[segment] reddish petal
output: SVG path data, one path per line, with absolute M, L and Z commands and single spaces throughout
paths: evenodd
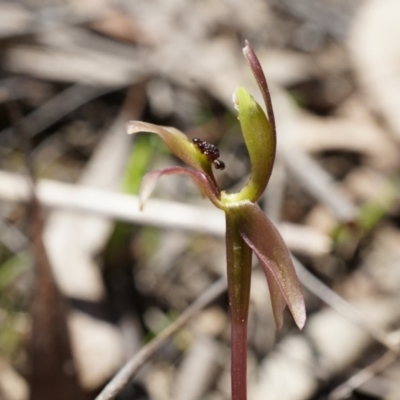
M 206 174 L 197 170 L 192 170 L 182 167 L 171 167 L 161 170 L 153 171 L 146 174 L 143 179 L 139 195 L 141 209 L 143 208 L 144 204 L 150 196 L 154 189 L 159 178 L 164 175 L 181 174 L 187 175 L 192 178 L 202 193 L 204 193 L 219 209 L 220 207 L 219 191 L 215 187 Z
M 255 253 L 260 261 L 260 263 L 266 274 L 269 281 L 272 281 L 271 276 L 275 283 L 270 285 L 271 291 L 272 301 L 275 317 L 278 327 L 280 322 L 279 316 L 283 311 L 281 299 L 276 295 L 277 290 L 276 285 L 278 286 L 283 297 L 290 310 L 297 325 L 300 329 L 305 325 L 306 315 L 304 301 L 299 282 L 290 255 L 284 242 L 277 229 L 256 204 L 246 201 L 232 208 L 227 212 L 231 212 L 237 222 L 237 225 L 244 240 Z
M 251 69 L 256 80 L 263 97 L 266 106 L 268 118 L 275 136 L 276 129 L 274 113 L 268 85 L 262 68 L 257 56 L 254 51 L 254 50 L 248 41 L 245 42 L 246 45 L 243 49 L 243 53 Z
M 281 290 L 275 279 L 275 278 L 268 268 L 263 268 L 267 281 L 269 289 L 274 317 L 275 323 L 278 330 L 283 326 L 283 313 L 286 307 L 286 302 L 281 292 Z M 262 263 L 260 259 L 260 266 Z

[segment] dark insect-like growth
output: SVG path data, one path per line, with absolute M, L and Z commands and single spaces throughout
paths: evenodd
M 225 163 L 222 161 L 218 159 L 213 161 L 213 165 L 214 165 L 216 169 L 220 169 L 221 170 L 225 169 Z
M 221 169 L 222 171 L 225 167 L 225 163 L 223 161 L 219 160 L 220 152 L 219 154 L 219 149 L 214 145 L 198 138 L 193 138 L 192 141 L 195 144 L 202 154 L 204 154 L 210 162 L 212 162 L 216 169 Z

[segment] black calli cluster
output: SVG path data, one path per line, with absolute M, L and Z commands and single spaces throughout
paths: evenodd
M 220 152 L 219 154 L 219 149 L 214 145 L 202 140 L 198 138 L 194 138 L 193 137 L 192 142 L 197 146 L 201 153 L 205 155 L 209 161 L 213 163 L 216 169 L 221 169 L 222 171 L 225 167 L 225 163 L 223 161 L 219 160 Z

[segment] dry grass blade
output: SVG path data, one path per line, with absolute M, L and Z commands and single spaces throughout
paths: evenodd
M 73 210 L 77 212 L 87 212 L 113 218 L 118 220 L 166 228 L 174 228 L 220 236 L 224 235 L 225 227 L 223 215 L 220 211 L 210 207 L 193 205 L 164 200 L 149 199 L 144 210 L 140 212 L 139 199 L 133 196 L 85 186 L 75 185 L 42 179 L 38 184 L 38 197 L 41 203 L 47 207 Z M 332 244 L 331 240 L 327 235 L 323 234 L 312 228 L 296 224 L 285 223 L 278 225 L 282 230 L 283 237 L 291 249 L 305 254 L 314 255 L 325 254 L 330 251 Z M 26 202 L 29 198 L 29 189 L 26 179 L 20 175 L 0 171 L 0 199 L 16 202 Z M 178 214 L 182 218 L 175 218 Z M 165 213 L 166 208 L 169 212 Z
M 21 4 L 14 4 L 9 2 L 1 1 L 0 6 L 1 23 L 0 32 L 0 38 L 11 38 L 16 36 L 31 35 L 65 27 L 98 21 L 106 17 L 110 17 L 114 13 L 112 9 L 108 7 L 92 7 L 86 10 L 71 6 L 64 5 L 56 7 L 47 6 L 39 9 L 35 12 Z
M 395 352 L 397 349 L 389 339 L 387 334 L 377 326 L 369 323 L 368 321 L 359 310 L 336 293 L 313 275 L 294 257 L 293 258 L 297 273 L 302 284 L 305 287 L 319 298 L 326 304 L 350 321 L 365 329 L 375 340 L 387 348 Z
M 338 373 L 354 364 L 357 359 L 362 356 L 372 342 L 370 334 L 332 309 L 322 309 L 310 317 L 305 328 L 305 335 L 289 335 L 282 340 L 274 351 L 261 363 L 258 383 L 254 390 L 253 400 L 263 400 L 267 397 L 273 399 L 289 399 L 296 400 L 313 398 L 317 392 L 321 379 L 325 381 L 333 377 Z M 368 318 L 370 324 L 383 330 L 399 318 L 399 311 L 395 301 L 374 297 L 356 304 L 357 308 Z
M 374 362 L 354 375 L 343 383 L 330 393 L 328 400 L 337 400 L 346 399 L 350 396 L 353 391 L 361 386 L 369 380 L 375 375 L 381 371 L 394 362 L 395 362 L 398 357 L 398 352 L 387 351 L 384 355 Z
M 111 88 L 105 88 L 93 86 L 85 86 L 77 84 L 68 88 L 19 121 L 20 125 L 27 137 L 32 137 L 44 130 L 79 107 L 115 89 Z M 19 140 L 13 128 L 7 128 L 0 132 L 0 135 L 3 139 L 1 144 L 8 147 L 15 146 Z
M 220 278 L 205 292 L 198 298 L 178 317 L 176 321 L 159 334 L 159 335 L 140 350 L 118 373 L 98 396 L 94 400 L 106 400 L 113 399 L 133 378 L 138 371 L 157 351 L 161 347 L 180 329 L 201 310 L 213 301 L 226 290 L 226 282 L 225 278 Z
M 341 193 L 330 174 L 322 168 L 308 155 L 304 152 L 298 149 L 293 149 L 288 146 L 282 146 L 279 153 L 284 159 L 290 171 L 315 198 L 330 209 L 337 219 L 342 222 L 351 222 L 355 220 L 357 212 L 357 208 Z
M 400 86 L 399 71 L 399 61 L 400 49 L 399 45 L 400 29 L 398 22 L 400 7 L 398 0 L 387 0 L 384 4 L 378 0 L 373 0 L 364 3 L 360 11 L 356 16 L 349 42 L 349 48 L 357 75 L 362 87 L 367 102 L 384 117 L 398 143 L 400 139 L 400 119 L 398 111 L 398 95 Z

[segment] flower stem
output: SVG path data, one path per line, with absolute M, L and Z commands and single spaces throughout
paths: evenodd
M 252 251 L 244 241 L 240 235 L 236 225 L 228 210 L 226 213 L 226 237 L 228 280 L 228 292 L 230 308 L 231 322 L 231 376 L 232 400 L 247 400 L 247 378 L 246 374 L 247 368 L 247 327 L 249 303 L 251 275 L 251 267 Z

